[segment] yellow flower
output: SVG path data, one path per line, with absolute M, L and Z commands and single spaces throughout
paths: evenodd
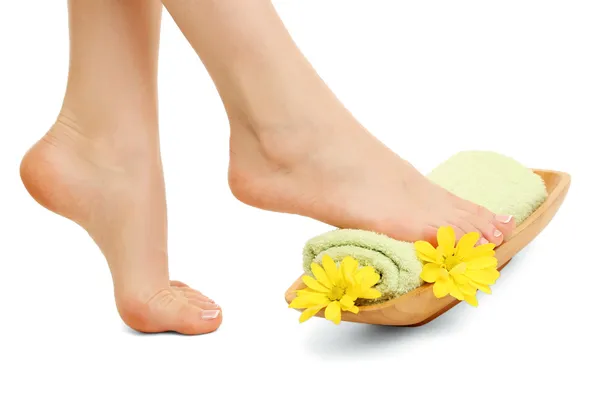
M 436 298 L 441 298 L 449 294 L 459 300 L 464 300 L 473 306 L 477 306 L 476 291 L 480 290 L 486 293 L 491 293 L 490 285 L 494 284 L 500 274 L 497 269 L 497 261 L 495 257 L 494 244 L 489 243 L 474 247 L 480 236 L 478 232 L 466 233 L 455 246 L 456 238 L 453 228 L 448 226 L 438 228 L 437 238 L 438 244 L 437 249 L 427 242 L 418 240 L 415 244 L 417 256 L 425 263 L 420 277 L 426 282 L 434 284 L 433 291 Z
M 341 323 L 341 310 L 353 312 L 358 313 L 359 309 L 355 304 L 356 299 L 360 298 L 369 299 L 375 299 L 380 297 L 381 293 L 372 287 L 380 280 L 380 275 L 370 266 L 358 267 L 358 262 L 352 257 L 344 258 L 339 268 L 331 257 L 325 255 L 322 260 L 323 266 L 315 263 L 311 264 L 311 270 L 315 278 L 307 275 L 301 277 L 307 288 L 297 291 L 297 296 L 288 307 L 296 309 L 305 309 L 300 316 L 301 323 L 307 320 L 325 308 L 325 318 L 337 324 Z

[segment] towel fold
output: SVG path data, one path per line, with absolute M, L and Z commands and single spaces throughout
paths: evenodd
M 546 187 L 541 177 L 511 158 L 493 152 L 470 151 L 458 153 L 434 169 L 428 176 L 430 180 L 462 198 L 480 205 L 497 214 L 512 215 L 518 224 L 522 222 L 542 204 L 547 197 Z M 371 265 L 381 274 L 381 280 L 375 287 L 383 296 L 376 301 L 387 300 L 396 297 L 416 288 L 422 284 L 420 277 L 422 264 L 416 255 L 413 243 L 399 241 L 383 235 L 369 231 L 346 229 L 338 229 L 316 236 L 306 243 L 303 253 L 303 267 L 306 274 L 312 275 L 310 268 L 311 263 L 315 262 L 320 264 L 324 255 L 328 255 L 338 264 L 346 256 L 354 257 L 362 266 Z

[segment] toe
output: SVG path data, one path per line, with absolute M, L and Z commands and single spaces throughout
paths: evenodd
M 496 215 L 484 207 L 465 200 L 461 200 L 458 206 L 460 208 L 467 214 L 466 220 L 475 226 L 477 230 L 481 233 L 483 238 L 496 245 L 500 245 L 504 241 L 511 235 L 515 227 L 514 219 L 512 216 L 500 215 Z
M 411 240 L 419 240 L 424 239 L 422 240 L 426 241 L 435 246 L 437 245 L 437 232 L 438 228 L 434 226 L 430 225 L 428 225 L 423 229 L 422 233 L 422 237 L 418 237 Z M 402 240 L 401 236 L 399 239 Z M 410 240 L 405 240 L 408 241 L 412 241 Z
M 166 329 L 187 335 L 196 335 L 208 333 L 215 331 L 221 324 L 222 318 L 220 309 L 210 308 L 202 308 L 196 304 L 192 304 L 186 300 L 178 300 L 163 310 L 163 324 Z
M 220 310 L 220 306 L 216 303 L 203 300 L 201 300 L 193 298 L 188 298 L 188 303 L 201 309 L 206 310 Z
M 458 199 L 455 207 L 480 218 L 485 219 L 491 222 L 494 217 L 494 213 L 482 206 L 466 200 Z
M 190 287 L 186 284 L 182 282 L 175 280 L 170 281 L 170 283 L 171 287 L 185 287 L 189 288 Z
M 182 294 L 182 296 L 183 296 L 189 299 L 193 299 L 214 303 L 214 301 L 200 292 L 191 288 L 187 287 L 180 287 L 182 288 L 177 288 L 178 292 Z
M 126 324 L 135 330 L 146 333 L 155 333 L 173 331 L 188 335 L 197 335 L 215 331 L 220 326 L 222 319 L 221 310 L 213 303 L 198 299 L 190 299 L 183 297 L 181 293 L 176 293 L 175 288 L 161 290 L 148 301 L 141 301 L 136 298 L 130 299 L 120 299 L 117 303 L 119 313 Z
M 480 239 L 476 245 L 484 244 L 492 242 L 497 245 L 502 242 L 502 237 L 500 237 L 500 241 L 496 243 L 498 241 L 498 237 L 494 236 L 493 228 L 490 224 L 483 221 L 479 218 L 466 216 L 468 217 L 455 219 L 452 223 L 456 225 L 464 232 L 463 235 L 469 233 L 475 232 L 480 235 Z M 461 238 L 457 236 L 457 241 Z
M 504 241 L 504 236 L 503 232 L 494 225 L 493 221 L 477 216 L 470 214 L 465 214 L 464 220 L 473 225 L 476 231 L 478 231 L 483 239 L 481 242 L 486 243 L 486 241 L 492 243 L 496 245 L 500 245 Z
M 456 237 L 457 241 L 465 234 L 473 232 L 478 232 L 478 231 L 477 227 L 468 221 L 464 219 L 459 217 L 449 223 L 453 225 L 454 229 L 455 229 Z M 456 231 L 457 230 L 459 230 L 459 232 Z
M 423 240 L 428 242 L 432 244 L 433 246 L 437 246 L 437 235 L 439 227 L 447 226 L 451 226 L 453 228 L 457 242 L 464 234 L 474 230 L 472 226 L 465 222 L 458 220 L 457 221 L 447 222 L 444 223 L 439 226 L 427 225 L 423 231 Z
M 516 226 L 515 218 L 511 215 L 496 215 L 493 220 L 493 223 L 496 228 L 501 231 L 503 235 L 505 240 L 512 235 Z

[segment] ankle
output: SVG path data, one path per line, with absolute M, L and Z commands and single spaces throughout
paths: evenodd
M 351 114 L 345 110 L 329 117 L 318 115 L 312 116 L 298 112 L 297 114 L 279 118 L 275 115 L 253 120 L 230 117 L 231 135 L 231 147 L 233 156 L 259 156 L 277 168 L 284 169 L 291 169 L 300 165 L 304 166 L 322 160 L 324 156 L 332 156 L 337 157 L 336 153 L 344 152 L 353 156 L 360 145 L 362 150 L 379 143 L 368 132 Z
M 147 164 L 148 160 L 155 158 L 158 151 L 158 124 L 135 115 L 133 111 L 130 115 L 108 115 L 102 119 L 96 112 L 77 110 L 76 112 L 64 106 L 54 124 L 43 139 L 48 143 L 77 153 L 82 157 L 86 157 L 93 163 L 100 165 L 123 167 L 133 166 L 137 164 Z
M 115 87 L 109 90 L 99 88 L 94 86 L 86 88 L 85 84 L 75 84 L 69 81 L 59 116 L 70 118 L 78 123 L 82 131 L 109 130 L 124 124 L 158 125 L 158 108 L 154 89 L 147 92 L 125 88 L 115 91 Z
M 291 208 L 295 208 L 297 200 L 312 190 L 304 191 L 303 187 L 318 184 L 321 179 L 342 180 L 359 171 L 360 166 L 356 161 L 374 146 L 372 140 L 359 124 L 355 122 L 340 129 L 326 123 L 300 122 L 296 123 L 264 124 L 258 129 L 246 123 L 232 123 L 229 174 L 229 186 L 234 196 L 239 200 L 251 206 L 274 211 L 289 212 Z

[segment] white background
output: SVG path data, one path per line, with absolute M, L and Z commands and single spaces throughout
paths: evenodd
M 161 136 L 168 192 L 172 276 L 191 284 L 219 302 L 224 309 L 224 324 L 216 333 L 197 337 L 136 334 L 122 324 L 114 306 L 109 272 L 101 254 L 82 229 L 36 205 L 22 186 L 17 172 L 21 155 L 52 125 L 62 101 L 68 67 L 68 33 L 65 1 L 3 1 L 0 22 L 0 389 L 0 396 L 82 396 L 243 395 L 366 396 L 381 395 L 498 396 L 521 393 L 597 396 L 599 250 L 598 175 L 600 171 L 597 140 L 600 129 L 600 4 L 596 1 L 420 1 L 280 0 L 275 3 L 300 47 L 340 98 L 375 135 L 425 172 L 455 152 L 470 149 L 494 150 L 511 156 L 531 167 L 568 171 L 573 177 L 572 187 L 564 205 L 550 226 L 505 269 L 491 296 L 481 296 L 479 309 L 462 304 L 432 323 L 419 328 L 384 328 L 349 324 L 335 325 L 317 318 L 299 326 L 298 312 L 288 309 L 282 294 L 301 272 L 301 250 L 306 239 L 332 228 L 309 219 L 260 211 L 236 202 L 227 188 L 228 124 L 216 91 L 205 70 L 167 13 L 164 18 L 160 67 Z

